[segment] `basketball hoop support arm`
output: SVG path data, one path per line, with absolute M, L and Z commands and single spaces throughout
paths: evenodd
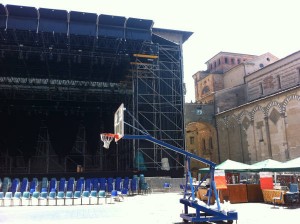
M 228 223 L 232 223 L 234 219 L 237 220 L 237 212 L 227 212 L 221 211 L 220 201 L 215 181 L 215 170 L 216 164 L 213 162 L 200 157 L 194 154 L 172 145 L 157 139 L 153 137 L 146 131 L 142 131 L 137 127 L 127 123 L 124 120 L 124 111 L 126 110 L 127 112 L 138 125 L 138 126 L 143 127 L 132 114 L 125 108 L 123 102 L 115 113 L 114 118 L 114 134 L 106 133 L 101 134 L 101 139 L 104 143 L 104 145 L 108 148 L 110 143 L 112 139 L 111 136 L 114 136 L 116 142 L 123 139 L 145 140 L 161 146 L 166 149 L 168 149 L 185 156 L 185 179 L 184 196 L 180 199 L 180 203 L 184 205 L 184 212 L 179 216 L 185 221 L 196 222 L 219 221 L 228 220 Z M 192 177 L 191 172 L 191 159 L 201 162 L 209 166 L 209 173 L 200 180 L 198 185 L 194 186 Z M 195 189 L 197 190 L 203 182 L 207 177 L 210 174 L 210 186 L 207 192 L 207 204 L 203 203 L 198 203 L 198 200 L 195 200 Z M 124 125 L 127 125 L 137 130 L 139 134 L 129 135 L 124 134 Z M 214 192 L 215 199 L 217 206 L 210 207 L 211 199 Z M 192 208 L 196 210 L 196 213 L 189 213 L 189 208 Z
M 123 139 L 135 139 L 146 140 L 154 143 L 161 146 L 165 147 L 181 154 L 194 159 L 198 161 L 202 162 L 210 166 L 211 167 L 215 168 L 216 164 L 215 163 L 205 159 L 196 155 L 179 148 L 165 142 L 159 140 L 149 135 L 125 135 L 124 134 Z
M 125 135 L 124 134 L 123 139 L 131 139 L 146 140 L 174 151 L 183 155 L 185 155 L 187 164 L 186 165 L 186 174 L 187 172 L 186 180 L 186 184 L 188 183 L 188 179 L 187 179 L 189 176 L 189 183 L 191 188 L 191 192 L 192 200 L 195 201 L 195 193 L 194 188 L 192 184 L 192 179 L 190 169 L 190 160 L 191 158 L 206 164 L 207 165 L 209 165 L 210 169 L 211 187 L 213 190 L 215 195 L 218 208 L 219 211 L 220 209 L 220 202 L 218 197 L 218 193 L 216 187 L 214 179 L 214 172 L 216 164 L 215 163 L 210 161 L 191 153 L 167 143 L 159 140 L 149 135 Z M 186 188 L 185 189 L 184 199 L 186 199 L 187 195 Z M 208 201 L 212 195 L 211 196 L 211 191 L 209 191 Z

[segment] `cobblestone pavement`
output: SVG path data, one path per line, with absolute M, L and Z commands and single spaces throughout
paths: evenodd
M 46 206 L 24 206 L 0 207 L 0 223 L 7 224 L 55 224 L 69 223 L 76 224 L 97 224 L 101 223 L 114 224 L 118 224 L 122 223 L 129 224 L 175 224 L 184 223 L 179 214 L 183 212 L 183 205 L 178 201 L 183 196 L 178 193 L 152 193 L 154 194 L 130 196 L 125 198 L 123 202 L 115 202 L 110 205 L 110 199 L 107 200 L 108 204 L 94 205 Z M 300 207 L 287 208 L 282 206 L 274 208 L 272 204 L 256 203 L 243 203 L 241 204 L 234 204 L 230 205 L 238 212 L 238 219 L 237 223 L 242 224 L 265 224 L 269 223 L 276 224 L 280 224 L 284 223 L 291 224 L 299 224 L 300 214 Z

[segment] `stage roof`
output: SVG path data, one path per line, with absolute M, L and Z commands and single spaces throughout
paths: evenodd
M 151 41 L 152 32 L 157 32 L 161 37 L 165 34 L 169 35 L 177 36 L 176 39 L 182 39 L 176 42 L 184 43 L 192 34 L 192 32 L 157 28 L 153 28 L 154 22 L 148 19 L 132 18 L 131 17 L 127 18 L 120 16 L 83 12 L 72 11 L 24 6 L 14 5 L 6 5 L 0 4 L 0 28 L 7 30 L 15 29 L 22 30 L 27 30 L 39 33 L 40 32 L 49 32 L 70 35 L 83 35 L 95 37 L 103 36 L 102 37 L 122 38 L 132 40 Z
M 150 55 L 163 61 L 166 54 L 159 53 L 160 46 L 171 46 L 173 56 L 176 58 L 180 49 L 179 45 L 184 43 L 192 34 L 191 32 L 158 28 L 154 28 L 153 20 L 93 13 L 88 12 L 70 11 L 60 9 L 38 8 L 33 7 L 7 4 L 7 5 L 0 4 L 0 84 L 3 89 L 11 89 L 12 84 L 20 91 L 30 94 L 30 88 L 44 93 L 49 86 L 55 90 L 58 85 L 60 91 L 71 91 L 69 87 L 75 92 L 89 91 L 93 95 L 101 95 L 100 91 L 131 95 L 131 76 L 132 62 L 136 60 L 135 55 L 139 54 Z M 147 62 L 151 60 L 142 59 Z

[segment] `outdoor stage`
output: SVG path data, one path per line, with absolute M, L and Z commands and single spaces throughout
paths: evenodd
M 176 175 L 183 174 L 183 158 L 175 153 L 165 154 L 161 147 L 141 141 L 121 141 L 117 144 L 112 144 L 109 151 L 103 149 L 99 134 L 105 131 L 113 132 L 113 115 L 122 102 L 152 136 L 160 136 L 163 140 L 179 147 L 184 147 L 183 106 L 184 105 L 182 63 L 182 44 L 191 36 L 191 32 L 154 28 L 154 22 L 148 19 L 128 18 L 118 16 L 81 12 L 0 4 L 0 162 L 0 171 L 3 176 L 45 175 L 50 176 L 64 174 L 68 176 L 76 174 L 78 169 L 81 176 L 97 173 L 114 172 L 115 175 L 124 172 L 132 173 L 140 168 L 135 163 L 135 156 L 138 152 L 143 155 L 148 168 L 147 172 L 161 171 L 161 158 L 169 158 L 171 170 L 168 174 Z

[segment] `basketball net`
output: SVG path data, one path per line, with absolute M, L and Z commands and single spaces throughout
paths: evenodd
M 100 133 L 101 139 L 102 140 L 104 144 L 103 147 L 107 149 L 109 148 L 110 144 L 113 139 L 117 139 L 118 141 L 118 136 L 120 135 L 108 133 L 102 133 L 101 135 Z

